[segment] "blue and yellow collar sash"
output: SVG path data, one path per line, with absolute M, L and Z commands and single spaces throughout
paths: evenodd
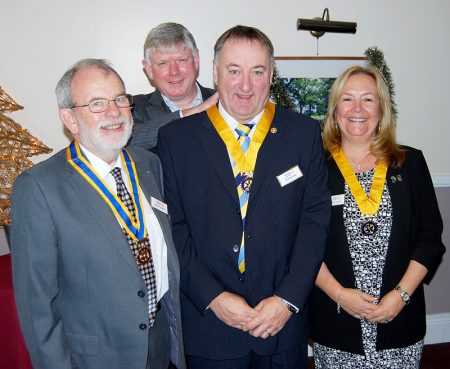
M 138 241 L 146 237 L 147 233 L 145 225 L 141 198 L 139 181 L 134 162 L 130 154 L 126 149 L 122 149 L 120 155 L 124 169 L 128 175 L 130 192 L 137 218 L 136 221 L 121 200 L 101 178 L 89 162 L 83 155 L 80 149 L 78 142 L 74 139 L 66 150 L 68 163 L 74 167 L 78 172 L 102 197 L 111 209 L 123 228 L 130 236 L 133 240 Z

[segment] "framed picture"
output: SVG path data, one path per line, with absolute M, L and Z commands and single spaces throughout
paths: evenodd
M 332 84 L 337 76 L 348 67 L 354 65 L 364 65 L 368 62 L 366 57 L 284 57 L 280 56 L 275 58 L 276 62 L 276 66 L 281 82 L 294 103 L 294 110 L 321 121 L 325 118 L 328 102 L 328 95 Z

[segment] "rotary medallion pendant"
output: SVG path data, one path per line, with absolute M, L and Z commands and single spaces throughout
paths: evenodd
M 138 247 L 137 251 L 136 260 L 139 265 L 143 265 L 147 263 L 150 259 L 151 255 L 147 240 L 148 239 L 143 239 L 138 241 Z
M 378 229 L 378 226 L 375 218 L 370 218 L 363 221 L 361 226 L 361 230 L 364 236 L 371 236 L 375 235 Z
M 243 172 L 241 173 L 241 177 L 240 186 L 242 190 L 243 191 L 247 194 L 251 193 L 250 192 L 251 187 L 253 178 L 253 171 L 246 171 L 248 172 Z

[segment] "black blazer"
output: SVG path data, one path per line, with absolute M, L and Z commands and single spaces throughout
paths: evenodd
M 318 269 L 323 258 L 330 217 L 330 197 L 319 126 L 316 121 L 277 106 L 272 127 L 259 150 L 246 219 L 246 273 L 242 276 L 238 269 L 238 246 L 241 242 L 242 228 L 239 202 L 234 178 L 227 149 L 205 112 L 173 122 L 161 128 L 159 135 L 159 150 L 163 167 L 166 197 L 173 226 L 174 241 L 179 255 L 181 274 L 181 296 L 185 349 L 188 354 L 219 360 L 243 357 L 252 350 L 259 355 L 267 355 L 290 349 L 301 343 L 306 344 L 307 315 L 303 313 L 293 315 L 280 333 L 265 340 L 253 337 L 220 321 L 208 307 L 211 301 L 221 293 L 227 291 L 242 296 L 250 306 L 256 306 L 261 300 L 276 294 L 303 310 L 307 303 Z M 303 176 L 282 188 L 276 177 L 298 164 Z
M 132 135 L 128 144 L 134 146 L 139 146 L 158 154 L 157 141 L 158 132 L 161 127 L 174 120 L 180 119 L 180 111 L 172 112 L 165 103 L 159 90 L 146 95 L 142 94 L 133 96 L 133 108 L 132 112 L 134 124 Z M 215 90 L 203 87 L 199 84 L 203 100 L 207 99 L 215 93 Z
M 389 167 L 387 174 L 387 185 L 390 193 L 393 209 L 393 222 L 382 280 L 381 297 L 393 289 L 403 276 L 411 259 L 417 261 L 428 269 L 427 280 L 434 273 L 445 251 L 441 238 L 443 226 L 431 178 L 422 152 L 411 147 L 404 147 L 407 151 L 406 162 L 399 168 Z M 343 309 L 337 314 L 336 303 L 315 286 L 311 301 L 311 339 L 320 344 L 349 352 L 363 354 L 360 321 L 346 313 Z M 390 324 L 378 324 L 377 329 L 377 350 L 403 347 L 416 343 L 425 336 L 426 326 L 426 317 L 423 285 L 421 283 L 414 293 L 410 302 Z M 355 288 L 355 281 L 346 233 L 343 222 L 342 205 L 332 207 L 332 220 L 325 262 L 331 273 L 344 287 Z M 331 155 L 327 160 L 329 172 L 329 185 L 332 195 L 344 194 L 344 179 Z

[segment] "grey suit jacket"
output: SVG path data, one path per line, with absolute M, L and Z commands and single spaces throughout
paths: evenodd
M 165 103 L 160 92 L 158 90 L 146 95 L 137 95 L 133 96 L 133 111 L 132 111 L 134 123 L 133 132 L 128 145 L 138 146 L 157 153 L 157 138 L 159 129 L 163 126 L 170 122 L 180 118 L 179 111 L 172 113 Z M 214 89 L 204 88 L 199 84 L 203 100 L 207 99 L 215 93 Z
M 144 281 L 132 255 L 119 223 L 105 201 L 71 165 L 67 163 L 65 149 L 51 158 L 31 168 L 18 177 L 15 183 L 12 199 L 12 212 L 11 247 L 15 293 L 21 327 L 35 369 L 67 369 L 72 368 L 95 369 L 142 369 L 146 367 L 147 355 L 159 354 L 148 352 L 149 330 L 144 328 L 143 324 L 148 324 L 148 300 L 139 296 L 138 291 L 146 289 Z M 171 336 L 172 361 L 180 368 L 185 368 L 180 321 L 179 294 L 179 268 L 167 215 L 154 209 L 164 234 L 168 250 L 169 290 L 161 301 L 168 316 Z M 142 149 L 131 147 L 130 152 L 134 160 L 142 189 L 148 200 L 152 197 L 162 200 L 162 179 L 160 162 L 156 156 Z

